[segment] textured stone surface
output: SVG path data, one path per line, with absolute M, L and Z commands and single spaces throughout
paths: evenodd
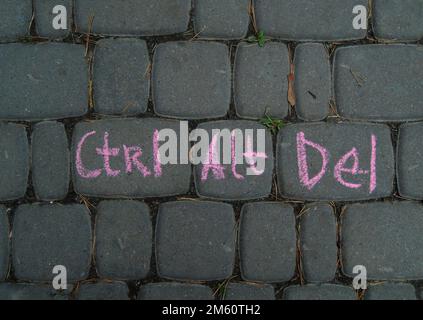
M 241 216 L 239 238 L 240 260 L 241 275 L 244 280 L 251 281 L 274 282 L 282 282 L 290 280 L 294 276 L 296 261 L 296 242 L 295 219 L 293 208 L 291 206 L 275 203 L 250 203 L 243 206 Z
M 270 285 L 263 285 L 239 283 L 229 283 L 226 288 L 225 293 L 224 300 L 241 300 L 239 301 L 246 300 L 275 300 L 275 293 L 274 288 Z
M 286 300 L 356 300 L 356 296 L 354 291 L 352 287 L 345 286 L 341 285 L 327 284 L 320 285 L 291 286 L 283 290 L 283 299 Z
M 6 278 L 8 270 L 9 260 L 9 232 L 10 232 L 8 219 L 6 209 L 4 206 L 0 205 L 0 281 Z
M 14 271 L 16 277 L 21 280 L 44 281 L 52 281 L 54 275 L 52 272 L 55 265 L 62 265 L 66 267 L 69 282 L 83 279 L 88 276 L 91 257 L 91 229 L 89 211 L 82 205 L 54 205 L 26 204 L 18 207 L 14 214 L 12 245 L 12 252 Z
M 20 198 L 24 196 L 26 192 L 29 170 L 29 149 L 26 130 L 23 125 L 0 123 L 0 181 L 3 181 L 0 185 L 0 201 L 12 200 Z
M 277 145 L 278 150 L 277 159 L 277 172 L 280 191 L 285 197 L 306 200 L 345 200 L 349 201 L 380 198 L 390 196 L 393 188 L 394 166 L 394 158 L 391 139 L 391 133 L 388 126 L 378 124 L 362 123 L 306 123 L 289 125 L 283 128 L 279 133 Z M 325 174 L 321 176 L 324 166 L 322 155 L 311 142 L 325 148 L 327 155 L 327 164 Z M 353 147 L 357 156 L 357 162 L 354 158 Z M 340 173 L 338 179 L 334 178 L 336 172 Z M 345 157 L 343 167 L 341 160 Z M 354 161 L 357 167 L 354 172 Z M 376 147 L 373 152 L 372 144 Z M 374 167 L 371 165 L 374 158 Z M 300 139 L 303 133 L 304 139 Z M 374 135 L 374 143 L 371 142 Z
M 135 279 L 141 279 L 147 276 L 150 270 L 150 265 L 152 246 L 152 228 L 148 206 L 142 202 L 132 201 L 102 201 L 97 208 L 97 217 L 95 231 L 96 238 L 95 239 L 96 265 L 98 273 L 101 278 L 112 279 L 122 279 L 126 280 Z
M 129 300 L 129 291 L 126 283 L 122 282 L 100 282 L 96 283 L 88 283 L 80 285 L 77 291 L 76 296 L 76 300 Z
M 423 275 L 423 238 L 418 236 L 423 225 L 423 208 L 421 204 L 414 202 L 401 202 L 385 203 L 354 204 L 347 207 L 342 218 L 342 244 L 343 270 L 345 274 L 353 276 L 353 267 L 357 265 L 364 265 L 367 270 L 367 276 L 369 280 L 420 279 Z
M 423 102 L 420 95 L 423 90 L 423 69 L 415 66 L 423 64 L 423 47 L 414 45 L 365 45 L 345 47 L 335 50 L 334 67 L 334 85 L 337 109 L 340 116 L 350 119 L 359 119 L 379 121 L 401 121 L 423 119 Z
M 287 117 L 289 108 L 287 92 L 288 90 L 288 76 L 290 71 L 288 50 L 285 44 L 274 42 L 269 42 L 263 47 L 246 43 L 239 43 L 236 54 L 234 72 L 234 96 L 236 111 L 239 116 L 245 118 L 262 119 L 266 113 L 270 116 L 281 118 Z
M 85 195 L 111 198 L 130 197 L 128 198 L 141 197 L 167 196 L 187 193 L 189 188 L 191 173 L 191 168 L 189 164 L 167 164 L 161 166 L 161 176 L 155 168 L 153 140 L 155 131 L 167 128 L 172 129 L 180 136 L 178 122 L 170 120 L 146 118 L 144 119 L 117 119 L 81 122 L 76 125 L 73 134 L 71 155 L 73 162 L 73 184 L 76 192 Z M 109 147 L 119 149 L 117 156 L 110 156 L 109 163 L 109 174 L 106 169 L 103 156 L 97 153 L 104 147 L 104 134 L 108 132 Z M 84 170 L 78 170 L 77 163 L 78 145 L 83 141 L 80 154 L 82 167 L 89 171 L 98 170 L 99 175 L 91 176 Z M 123 145 L 127 146 L 128 155 L 132 160 L 128 170 L 125 158 L 125 149 Z M 137 150 L 130 148 L 141 148 L 141 156 Z M 139 164 L 143 166 L 138 170 Z
M 199 34 L 200 38 L 236 39 L 239 39 L 245 37 L 247 33 L 250 19 L 248 11 L 250 0 L 216 0 L 212 1 L 208 0 L 193 0 L 194 10 L 193 17 L 195 34 Z
M 375 36 L 380 39 L 395 40 L 420 40 L 423 36 L 423 2 L 416 0 L 404 0 L 400 1 L 396 0 L 373 0 L 373 25 Z
M 167 283 L 164 282 L 160 283 L 151 283 L 141 286 L 140 290 L 138 294 L 138 300 L 214 300 L 212 289 L 204 285 L 193 284 L 171 283 Z
M 334 279 L 337 267 L 337 250 L 336 221 L 333 208 L 327 204 L 310 204 L 305 207 L 300 221 L 300 226 L 302 265 L 306 280 L 309 282 L 329 282 Z
M 354 6 L 361 5 L 367 7 L 367 0 L 346 0 L 342 1 L 334 0 L 287 0 L 283 1 L 277 0 L 255 0 L 255 12 L 258 29 L 264 31 L 266 36 L 290 40 L 298 40 L 302 41 L 309 40 L 325 41 L 346 40 L 361 39 L 366 37 L 366 30 L 361 29 L 356 31 L 353 27 L 352 22 L 356 15 L 352 13 Z
M 0 283 L 0 300 L 69 300 L 69 294 L 72 289 L 70 288 L 64 291 L 58 291 L 54 290 L 51 286 L 47 285 L 42 285 L 19 283 Z
M 34 17 L 36 25 L 36 31 L 39 36 L 53 39 L 64 38 L 69 35 L 71 31 L 72 23 L 72 0 L 34 0 Z M 66 18 L 67 16 L 66 25 L 67 29 L 58 29 L 58 30 L 53 27 L 53 21 L 59 14 L 57 13 L 53 13 L 53 9 L 57 6 L 62 6 L 66 8 Z M 61 10 L 60 10 L 60 16 L 65 13 Z M 61 25 L 63 25 L 64 21 L 60 21 Z
M 0 41 L 5 40 L 14 40 L 27 35 L 29 31 L 32 13 L 32 0 L 22 0 L 18 1 L 14 0 L 0 0 Z
M 75 16 L 76 20 L 77 31 L 82 32 L 88 32 L 90 17 L 94 16 L 92 27 L 92 32 L 96 34 L 113 35 L 141 35 L 146 36 L 171 34 L 185 32 L 188 26 L 191 4 L 191 0 L 83 0 L 76 0 Z
M 160 204 L 156 229 L 156 250 L 157 270 L 160 277 L 181 280 L 219 280 L 228 278 L 231 274 L 234 266 L 236 233 L 234 215 L 232 207 L 227 204 L 202 201 L 179 201 Z
M 213 170 L 204 162 L 194 166 L 194 177 L 197 194 L 201 197 L 229 200 L 242 200 L 255 199 L 265 197 L 270 194 L 272 185 L 273 163 L 273 152 L 272 139 L 269 131 L 262 125 L 256 122 L 239 120 L 231 121 L 222 121 L 208 122 L 200 124 L 198 128 L 206 130 L 209 136 L 209 153 L 212 149 L 213 136 L 219 137 L 217 132 L 212 130 L 221 130 L 220 148 L 222 151 L 218 153 L 218 144 L 213 152 L 220 155 L 220 164 L 222 164 L 223 175 L 219 175 L 219 170 Z M 241 163 L 236 161 L 237 157 L 232 162 L 232 154 L 248 153 L 248 149 L 245 141 L 252 133 L 251 148 L 253 152 L 258 152 L 265 153 L 264 167 L 260 168 L 255 161 L 256 159 L 246 156 L 240 156 Z M 241 130 L 243 136 L 238 139 L 238 141 L 244 141 L 243 153 L 241 147 L 237 147 L 236 136 L 236 129 Z M 255 169 L 257 165 L 256 175 L 248 174 L 250 168 Z M 225 164 L 225 154 L 228 155 L 229 161 Z M 232 143 L 230 137 L 232 131 L 234 135 Z M 231 146 L 231 157 L 229 157 L 229 146 Z M 208 163 L 213 164 L 213 158 Z M 234 168 L 233 163 L 237 163 Z M 215 160 L 219 159 L 216 155 Z M 224 129 L 226 129 L 226 139 L 225 133 Z M 260 161 L 264 161 L 262 157 Z M 263 138 L 258 139 L 259 136 Z M 261 150 L 257 147 L 260 146 Z
M 323 120 L 328 116 L 329 110 L 329 104 L 331 97 L 331 69 L 329 57 L 326 49 L 322 44 L 312 43 L 298 45 L 295 50 L 294 67 L 295 65 L 295 77 L 294 86 L 296 101 L 295 109 L 299 118 L 308 121 Z
M 397 180 L 399 193 L 403 197 L 417 199 L 423 199 L 423 167 L 421 163 L 423 144 L 421 137 L 423 133 L 423 125 L 420 123 L 413 123 L 411 124 L 405 124 L 400 126 L 399 137 L 397 149 Z
M 405 283 L 383 283 L 381 284 L 369 285 L 365 294 L 365 300 L 416 300 L 416 289 L 411 284 Z
M 94 96 L 95 111 L 102 114 L 113 114 L 134 115 L 143 113 L 147 110 L 147 106 L 149 95 L 149 76 L 148 69 L 150 64 L 147 46 L 145 41 L 136 39 L 104 39 L 99 41 L 96 45 L 93 70 Z
M 35 193 L 38 199 L 51 201 L 65 198 L 68 192 L 70 177 L 70 165 L 69 144 L 64 125 L 57 122 L 41 122 L 34 126 L 31 142 L 32 152 L 32 180 Z
M 0 119 L 17 120 L 36 120 L 55 119 L 82 116 L 88 111 L 88 68 L 84 58 L 85 48 L 81 45 L 62 43 L 46 43 L 30 44 L 15 43 L 0 45 L 0 60 L 3 64 L 0 73 L 0 106 Z
M 169 117 L 192 119 L 212 118 L 225 116 L 229 108 L 231 93 L 231 69 L 228 50 L 227 46 L 221 43 L 205 42 L 187 42 L 179 41 L 160 44 L 156 47 L 153 62 L 152 78 L 154 107 L 157 114 L 162 116 Z

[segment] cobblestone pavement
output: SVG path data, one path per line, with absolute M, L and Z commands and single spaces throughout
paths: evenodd
M 419 0 L 213 0 L 0 0 L 0 299 L 423 299 L 423 166 L 421 161 L 423 142 L 423 1 Z M 156 130 L 170 128 L 183 135 L 179 120 L 189 120 L 189 129 L 267 129 L 262 143 L 266 148 L 265 170 L 257 175 L 245 175 L 246 166 L 230 164 L 205 172 L 202 164 L 159 165 L 155 160 Z M 68 289 L 59 291 L 52 288 L 53 270 L 58 264 L 67 268 Z M 368 26 L 363 29 L 353 28 L 354 6 L 368 7 Z M 367 268 L 368 290 L 355 290 L 353 284 L 357 264 Z M 67 29 L 55 30 L 52 23 L 56 4 L 66 7 Z M 177 157 L 189 157 L 180 150 Z

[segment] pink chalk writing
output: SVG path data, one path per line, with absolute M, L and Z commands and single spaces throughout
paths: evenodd
M 299 132 L 297 135 L 297 155 L 299 178 L 301 184 L 309 190 L 311 190 L 319 183 L 326 173 L 330 155 L 327 149 L 321 145 L 306 139 L 304 132 Z M 354 147 L 349 151 L 343 155 L 335 165 L 334 170 L 334 177 L 337 182 L 346 187 L 352 189 L 358 189 L 362 187 L 361 183 L 352 182 L 346 180 L 346 175 L 354 176 L 369 175 L 369 193 L 372 193 L 375 189 L 377 184 L 376 175 L 376 157 L 377 139 L 375 135 L 371 135 L 371 146 L 370 169 L 366 170 L 360 169 L 359 153 L 356 147 Z M 318 151 L 322 159 L 322 165 L 319 172 L 314 177 L 310 178 L 309 173 L 309 166 L 307 158 L 307 146 Z M 352 162 L 352 166 L 347 168 L 347 164 L 351 158 Z
M 214 179 L 219 180 L 225 179 L 225 167 L 219 162 L 219 155 L 216 149 L 218 138 L 219 140 L 219 134 L 215 134 L 212 138 L 209 148 L 208 158 L 203 165 L 202 169 L 201 180 L 206 181 L 211 170 Z M 246 139 L 245 152 L 241 154 L 246 160 L 248 166 L 247 170 L 251 170 L 254 173 L 251 175 L 261 175 L 264 173 L 264 169 L 257 169 L 257 158 L 267 159 L 266 153 L 262 152 L 255 152 L 253 149 L 252 137 L 247 134 Z M 238 180 L 243 180 L 245 177 L 237 171 L 236 150 L 237 152 L 236 143 L 235 131 L 231 131 L 231 174 Z
M 91 136 L 96 134 L 96 131 L 92 131 L 87 133 L 81 138 L 81 139 L 77 146 L 76 155 L 76 165 L 77 171 L 80 176 L 84 178 L 91 179 L 95 178 L 101 175 L 102 170 L 100 169 L 93 170 L 89 170 L 85 168 L 82 162 L 81 153 L 82 155 L 82 148 L 87 138 Z
M 95 148 L 97 154 L 103 157 L 103 168 L 99 168 L 92 170 L 86 168 L 82 160 L 82 154 L 85 143 L 88 138 L 95 135 L 97 131 L 92 131 L 87 133 L 82 137 L 77 146 L 75 160 L 77 172 L 82 177 L 88 179 L 93 179 L 99 177 L 104 170 L 107 176 L 112 177 L 116 177 L 121 174 L 121 170 L 112 168 L 110 162 L 112 157 L 118 157 L 121 149 L 116 147 L 111 148 L 110 145 L 108 132 L 104 132 L 102 148 Z M 141 158 L 143 154 L 142 149 L 138 146 L 129 146 L 123 145 L 123 153 L 125 164 L 125 171 L 128 175 L 133 172 L 135 167 L 144 177 L 150 176 L 152 174 L 148 168 L 142 163 Z M 154 177 L 160 177 L 162 174 L 162 170 L 160 160 L 158 142 L 158 132 L 155 132 L 153 139 L 153 151 L 154 173 Z
M 312 142 L 306 139 L 304 134 L 305 133 L 301 132 L 297 134 L 297 149 L 298 165 L 300 180 L 302 184 L 310 190 L 317 184 L 326 173 L 326 169 L 328 162 L 328 153 L 326 149 L 320 145 Z M 317 150 L 321 154 L 322 158 L 322 165 L 321 169 L 317 175 L 310 180 L 309 174 L 307 158 L 306 147 L 307 145 Z

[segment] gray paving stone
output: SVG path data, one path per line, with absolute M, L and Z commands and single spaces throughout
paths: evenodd
M 335 277 L 337 266 L 337 232 L 336 221 L 333 208 L 327 204 L 312 204 L 305 207 L 305 211 L 301 217 L 300 224 L 301 249 L 302 257 L 302 265 L 306 280 L 309 282 L 331 282 Z
M 34 14 L 36 30 L 37 34 L 42 37 L 46 37 L 52 39 L 57 39 L 64 38 L 70 34 L 72 26 L 72 0 L 34 0 Z M 59 16 L 59 13 L 53 13 L 53 9 L 58 5 L 66 7 L 66 14 L 67 18 L 66 23 L 66 29 L 55 29 L 53 26 L 53 20 Z M 61 9 L 60 11 L 60 16 L 64 13 Z M 63 24 L 64 20 L 59 22 Z
M 31 21 L 32 13 L 32 0 L 22 0 L 18 1 L 14 0 L 0 0 L 0 5 L 1 9 L 0 14 L 0 40 L 14 40 L 21 37 L 28 35 Z
M 80 285 L 80 286 L 76 294 L 76 299 L 79 300 L 129 300 L 129 291 L 126 283 L 122 282 L 99 282 L 97 283 L 88 283 Z
M 25 284 L 27 283 L 0 283 L 0 300 L 68 300 L 72 285 L 70 287 L 68 283 L 68 289 L 63 291 L 55 291 L 51 285 Z
M 264 31 L 267 36 L 289 40 L 295 40 L 304 41 L 308 40 L 321 41 L 349 40 L 366 38 L 366 30 L 355 30 L 352 24 L 353 20 L 356 15 L 352 13 L 354 6 L 361 5 L 367 6 L 367 0 L 346 0 L 342 1 L 332 0 L 319 0 L 315 1 L 303 0 L 255 0 L 255 12 L 258 29 Z
M 234 76 L 234 99 L 237 114 L 241 117 L 246 118 L 260 119 L 264 117 L 265 113 L 274 117 L 283 118 L 287 116 L 289 108 L 287 92 L 288 90 L 288 77 L 290 69 L 288 50 L 285 44 L 274 42 L 269 42 L 263 47 L 247 43 L 242 43 L 238 45 L 235 61 Z
M 191 0 L 85 0 L 76 0 L 75 16 L 77 29 L 78 32 L 88 32 L 90 16 L 94 16 L 92 27 L 92 33 L 106 35 L 136 35 L 141 36 L 164 35 L 177 33 L 181 33 L 187 30 L 189 19 L 189 15 L 191 8 Z
M 365 294 L 365 300 L 417 300 L 416 294 L 416 290 L 413 285 L 406 283 L 383 283 L 381 284 L 369 285 Z
M 327 200 L 334 201 L 339 200 L 352 201 L 381 198 L 390 196 L 393 188 L 393 181 L 395 168 L 390 128 L 381 124 L 359 123 L 304 123 L 288 125 L 279 132 L 278 141 L 277 167 L 279 189 L 285 197 L 303 200 Z M 325 167 L 324 158 L 327 163 Z
M 329 104 L 331 97 L 331 68 L 328 54 L 323 44 L 311 43 L 297 45 L 295 52 L 294 62 L 295 68 L 295 76 L 294 87 L 296 99 L 295 109 L 299 118 L 308 121 L 323 120 L 329 115 Z
M 212 1 L 208 0 L 194 0 L 193 3 L 194 9 L 193 16 L 194 28 L 195 34 L 199 34 L 199 38 L 224 39 L 237 39 L 244 38 L 248 31 L 249 23 L 250 19 L 248 10 L 250 1 L 248 0 L 216 0 Z
M 50 201 L 60 200 L 66 197 L 69 188 L 70 174 L 70 165 L 69 144 L 64 125 L 58 122 L 41 122 L 34 126 L 32 137 L 32 181 L 35 193 L 38 199 Z
M 163 164 L 160 171 L 154 156 L 154 131 L 167 128 L 172 129 L 179 135 L 179 122 L 170 120 L 147 118 L 143 119 L 117 119 L 81 122 L 76 125 L 74 130 L 71 156 L 73 160 L 72 173 L 75 191 L 79 194 L 109 198 L 124 197 L 134 198 L 143 197 L 169 196 L 187 193 L 190 186 L 191 168 L 189 164 Z M 118 150 L 117 156 L 103 157 L 109 152 L 103 152 L 105 135 L 108 137 L 110 154 Z M 81 162 L 76 161 L 79 153 Z M 107 164 L 108 157 L 109 169 Z
M 261 202 L 256 203 L 248 203 L 242 207 L 239 237 L 240 261 L 241 275 L 243 279 L 248 281 L 279 282 L 289 281 L 294 276 L 296 264 L 296 238 L 295 219 L 294 212 L 292 207 L 281 203 Z
M 151 283 L 141 286 L 140 290 L 138 294 L 138 300 L 214 300 L 213 291 L 208 287 L 204 285 L 193 284 L 173 283 L 167 283 L 163 282 L 161 283 Z
M 195 41 L 196 42 L 179 41 L 159 44 L 156 48 L 153 63 L 152 79 L 154 108 L 156 113 L 161 116 L 190 119 L 198 119 L 224 117 L 229 109 L 231 94 L 231 69 L 228 49 L 226 45 L 219 43 Z
M 216 169 L 217 173 L 211 168 L 207 171 L 208 166 L 204 162 L 194 166 L 195 173 L 194 178 L 198 196 L 216 199 L 233 200 L 240 200 L 255 199 L 266 197 L 270 194 L 272 185 L 273 163 L 273 148 L 271 134 L 264 126 L 254 121 L 237 120 L 233 121 L 222 120 L 218 121 L 202 123 L 197 127 L 207 131 L 209 136 L 209 152 L 212 148 L 213 136 L 218 133 L 212 131 L 218 129 L 222 130 L 221 147 L 221 152 L 219 153 L 216 145 L 215 153 L 220 155 L 220 162 L 223 168 L 223 175 L 220 175 L 220 170 Z M 267 158 L 257 157 L 260 162 L 264 162 L 264 167 L 260 168 L 254 158 L 243 156 L 243 164 L 231 165 L 237 161 L 229 160 L 230 164 L 224 164 L 224 155 L 230 152 L 224 152 L 225 148 L 225 141 L 227 141 L 226 146 L 232 145 L 234 147 L 232 152 L 236 153 L 241 148 L 236 147 L 237 143 L 230 143 L 229 132 L 239 128 L 242 131 L 244 143 L 244 153 L 249 151 L 245 142 L 249 130 L 253 130 L 253 134 L 251 148 L 253 152 L 265 153 Z M 248 175 L 249 169 L 256 170 L 256 175 Z M 227 129 L 227 138 L 224 138 L 224 129 Z M 259 132 L 263 139 L 258 138 Z M 256 146 L 260 144 L 261 150 Z
M 96 45 L 93 69 L 94 97 L 95 111 L 102 114 L 115 114 L 134 115 L 143 113 L 147 110 L 147 106 L 149 95 L 149 81 L 148 68 L 150 63 L 147 46 L 145 41 L 137 39 L 104 39 L 99 41 Z
M 0 185 L 0 201 L 12 200 L 20 198 L 24 196 L 26 192 L 29 170 L 29 149 L 26 131 L 23 125 L 0 123 L 0 181 L 4 182 Z
M 6 209 L 4 206 L 0 205 L 0 281 L 4 280 L 7 276 L 9 261 L 9 224 Z
M 326 284 L 316 285 L 294 286 L 287 287 L 283 292 L 283 299 L 286 300 L 356 300 L 356 296 L 355 292 L 352 287 L 342 285 Z
M 141 279 L 146 277 L 150 270 L 150 264 L 152 249 L 152 228 L 148 206 L 142 202 L 134 201 L 101 201 L 97 208 L 97 217 L 95 231 L 95 240 L 96 262 L 97 272 L 101 278 L 129 280 L 132 279 Z
M 423 36 L 423 3 L 418 0 L 404 0 L 400 1 L 396 0 L 373 0 L 373 27 L 375 36 L 380 39 L 395 40 L 420 40 Z
M 0 73 L 0 106 L 0 119 L 17 120 L 43 120 L 83 116 L 88 110 L 87 104 L 88 100 L 88 71 L 84 56 L 85 52 L 84 46 L 64 43 L 50 43 L 28 44 L 15 43 L 0 45 L 0 59 L 3 63 Z
M 334 86 L 337 108 L 339 115 L 349 119 L 359 119 L 379 121 L 401 121 L 423 119 L 423 103 L 420 95 L 423 90 L 423 69 L 414 67 L 423 63 L 423 46 L 409 45 L 368 45 L 345 47 L 336 50 L 334 64 Z
M 157 271 L 160 277 L 179 280 L 219 280 L 228 278 L 232 273 L 234 265 L 236 232 L 233 208 L 229 204 L 203 201 L 179 201 L 160 204 L 156 228 L 156 249 Z
M 421 157 L 423 154 L 423 142 L 421 138 L 423 131 L 423 125 L 420 123 L 414 123 L 410 124 L 405 124 L 400 126 L 397 150 L 397 179 L 398 191 L 402 197 L 416 199 L 423 199 L 423 167 L 421 164 Z
M 224 300 L 275 300 L 275 293 L 274 288 L 270 285 L 265 285 L 238 283 L 231 283 L 227 287 L 225 293 Z
M 91 229 L 89 212 L 84 205 L 67 205 L 55 204 L 51 205 L 31 204 L 26 204 L 18 207 L 14 214 L 12 245 L 12 257 L 15 275 L 18 280 L 47 281 L 52 281 L 54 276 L 52 272 L 55 265 L 62 265 L 66 267 L 68 280 L 70 282 L 83 279 L 88 276 L 91 254 Z
M 399 202 L 383 203 L 354 204 L 347 207 L 342 218 L 342 242 L 343 272 L 348 275 L 353 276 L 353 266 L 362 265 L 366 267 L 368 280 L 384 280 L 421 279 L 423 274 L 423 238 L 417 236 L 423 226 L 423 207 L 418 202 Z

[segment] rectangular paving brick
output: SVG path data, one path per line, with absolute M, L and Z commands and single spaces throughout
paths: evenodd
M 155 150 L 162 145 L 155 137 L 155 132 L 164 129 L 173 129 L 180 138 L 179 127 L 179 121 L 146 118 L 144 119 L 114 119 L 85 122 L 81 122 L 76 125 L 73 134 L 71 155 L 72 159 L 72 174 L 75 191 L 79 194 L 109 198 L 115 197 L 146 197 L 169 196 L 187 193 L 190 187 L 191 169 L 190 164 L 180 164 L 178 150 L 178 164 L 166 164 L 160 165 L 159 157 L 154 157 Z
M 308 121 L 317 121 L 325 119 L 329 113 L 329 104 L 331 97 L 331 69 L 329 57 L 327 50 L 322 44 L 312 43 L 298 45 L 295 49 L 294 65 L 295 67 L 295 75 L 294 86 L 296 101 L 295 109 L 299 118 Z
M 423 275 L 423 238 L 419 236 L 423 225 L 423 208 L 421 204 L 416 202 L 383 202 L 379 203 L 355 204 L 347 206 L 342 218 L 342 241 L 343 273 L 353 277 L 353 268 L 357 265 L 362 265 L 366 267 L 368 280 L 384 280 L 421 279 Z
M 175 283 L 165 282 L 159 283 L 149 283 L 140 287 L 137 299 L 140 300 L 214 300 L 213 291 L 208 287 L 204 285 L 194 284 Z
M 70 34 L 72 26 L 72 6 L 73 0 L 34 0 L 34 17 L 35 21 L 36 31 L 39 36 L 48 38 L 53 39 L 57 39 L 64 38 Z M 66 22 L 60 19 L 60 25 L 63 26 L 66 24 L 66 29 L 55 29 L 53 25 L 53 21 L 57 22 L 58 17 L 62 17 L 62 15 L 66 17 Z M 63 10 L 63 6 L 66 11 L 66 16 Z
M 373 0 L 373 13 L 372 17 L 374 33 L 378 39 L 393 40 L 407 40 L 416 41 L 423 38 L 423 2 L 419 0 L 404 0 L 400 1 L 396 0 Z
M 26 204 L 18 207 L 14 214 L 12 245 L 12 258 L 16 279 L 30 281 L 42 281 L 49 282 L 53 280 L 54 275 L 52 272 L 55 265 L 62 265 L 66 267 L 68 280 L 70 282 L 85 279 L 88 275 L 91 258 L 92 239 L 90 217 L 89 211 L 82 205 L 68 205 L 54 204 L 50 205 L 34 204 Z
M 235 249 L 236 233 L 234 212 L 231 206 L 224 203 L 200 201 L 180 201 L 160 204 L 156 227 L 156 258 L 158 275 L 163 278 L 181 280 L 197 280 L 208 281 L 225 279 L 231 276 L 235 260 Z
M 93 67 L 93 86 L 95 111 L 101 114 L 116 114 L 133 115 L 144 113 L 147 109 L 150 84 L 148 70 L 150 64 L 149 59 L 148 49 L 145 41 L 137 39 L 104 39 L 97 42 L 95 49 L 95 53 Z
M 84 57 L 86 49 L 81 45 L 62 43 L 50 43 L 28 44 L 14 43 L 0 45 L 0 60 L 3 64 L 0 70 L 0 106 L 0 119 L 17 120 L 37 120 L 56 119 L 81 116 L 88 112 L 88 68 Z
M 141 279 L 146 277 L 150 270 L 150 264 L 152 249 L 152 226 L 148 206 L 142 202 L 134 201 L 115 201 L 102 201 L 97 207 L 97 211 L 95 229 L 95 256 L 97 272 L 100 278 L 109 279 L 118 279 L 122 280 Z
M 422 98 L 423 84 L 423 68 L 415 67 L 423 64 L 423 45 L 368 45 L 343 47 L 335 51 L 333 79 L 337 109 L 339 116 L 350 119 L 358 119 L 380 121 L 402 121 L 423 119 L 423 102 Z
M 337 255 L 338 251 L 337 244 L 337 228 L 334 210 L 330 205 L 322 203 L 323 204 L 312 204 L 305 206 L 302 212 L 299 228 L 300 232 L 300 239 L 303 271 L 308 282 L 331 282 L 335 277 L 337 266 Z
M 0 300 L 33 300 L 37 301 L 46 300 L 69 300 L 69 295 L 72 289 L 72 286 L 68 284 L 68 289 L 59 291 L 54 289 L 51 285 L 38 284 L 22 283 L 0 283 Z
M 3 201 L 18 199 L 23 197 L 26 193 L 29 170 L 29 149 L 27 135 L 24 125 L 8 124 L 0 122 L 0 181 L 2 181 L 0 188 L 0 200 Z
M 8 270 L 9 260 L 9 223 L 5 206 L 0 205 L 0 282 L 6 278 Z
M 49 201 L 60 200 L 66 197 L 69 188 L 70 176 L 70 165 L 69 144 L 64 125 L 58 122 L 39 122 L 33 129 L 31 142 L 32 156 L 32 181 L 35 193 L 38 199 Z
M 202 197 L 217 199 L 232 200 L 242 200 L 262 198 L 267 196 L 271 193 L 273 170 L 273 153 L 272 138 L 270 132 L 263 126 L 257 122 L 251 121 L 237 120 L 231 121 L 223 120 L 219 121 L 201 123 L 197 128 L 207 130 L 209 138 L 209 162 L 206 158 L 202 163 L 194 165 L 194 177 L 197 194 Z M 237 146 L 236 133 L 240 131 L 242 133 L 237 140 L 243 142 L 243 148 Z M 218 129 L 221 130 L 220 149 L 220 153 L 218 146 L 219 136 Z M 238 163 L 236 156 L 237 151 L 240 155 Z M 229 161 L 224 164 L 225 154 Z M 220 165 L 214 165 L 220 158 Z M 260 163 L 265 165 L 260 168 Z M 233 133 L 234 138 L 230 139 Z
M 275 300 L 275 291 L 272 285 L 264 284 L 257 284 L 237 283 L 233 283 L 233 282 L 228 284 L 225 290 L 224 300 Z
M 289 125 L 282 129 L 279 133 L 277 145 L 277 169 L 279 189 L 283 196 L 290 198 L 305 200 L 340 200 L 351 201 L 380 198 L 390 196 L 392 192 L 395 169 L 394 158 L 390 129 L 387 125 L 364 123 L 306 123 Z
M 264 117 L 266 113 L 270 116 L 279 118 L 283 118 L 287 116 L 289 111 L 288 96 L 288 77 L 290 70 L 290 66 L 288 50 L 286 45 L 278 42 L 267 42 L 263 48 L 249 43 L 240 43 L 237 48 L 235 61 L 234 74 L 234 99 L 236 111 L 239 117 L 246 118 L 260 119 Z
M 194 30 L 195 34 L 199 34 L 199 38 L 220 39 L 237 39 L 244 38 L 247 33 L 250 20 L 248 11 L 250 0 L 216 0 L 212 1 L 206 0 L 194 0 L 193 5 L 194 9 L 193 14 Z
M 92 27 L 92 32 L 96 34 L 109 35 L 140 35 L 144 36 L 163 35 L 181 33 L 188 29 L 189 15 L 191 8 L 191 0 L 84 0 L 76 0 L 75 16 L 77 29 L 78 32 L 88 32 L 90 17 L 94 16 Z
M 23 37 L 29 34 L 29 32 L 32 14 L 32 0 L 22 0 L 18 1 L 14 0 L 0 0 L 0 40 L 15 40 L 21 37 Z
M 392 283 L 386 282 L 388 283 L 380 283 L 368 286 L 364 296 L 365 300 L 417 300 L 416 294 L 416 290 L 412 284 L 406 283 Z
M 316 0 L 312 1 L 306 0 L 255 0 L 255 13 L 258 29 L 264 32 L 268 36 L 288 40 L 311 41 L 326 41 L 364 39 L 366 35 L 366 30 L 361 29 L 355 30 L 352 23 L 356 16 L 353 12 L 353 8 L 358 5 L 367 6 L 368 0 L 346 0 L 342 1 L 334 0 Z
M 242 278 L 247 281 L 272 282 L 281 282 L 288 281 L 294 276 L 296 263 L 296 241 L 295 218 L 293 208 L 290 206 L 274 202 L 259 202 L 255 203 L 248 203 L 242 207 L 241 215 L 239 236 L 240 266 Z
M 292 286 L 290 286 L 283 290 L 283 299 L 286 300 L 356 300 L 356 296 L 355 292 L 352 287 L 342 285 L 330 284 L 323 284 L 319 285 Z
M 215 42 L 195 41 L 179 41 L 159 44 L 156 48 L 153 60 L 152 79 L 152 92 L 155 112 L 160 116 L 177 118 L 190 119 L 217 118 L 225 116 L 229 109 L 231 94 L 231 70 L 228 47 L 224 44 Z
M 81 284 L 76 292 L 75 296 L 77 300 L 129 300 L 129 290 L 125 282 L 98 282 L 96 283 L 87 283 Z
M 420 123 L 411 123 L 409 124 L 404 124 L 400 126 L 397 150 L 397 182 L 399 194 L 403 197 L 414 199 L 423 199 L 423 168 L 421 158 L 422 158 L 423 142 L 421 138 L 423 134 L 423 125 Z

